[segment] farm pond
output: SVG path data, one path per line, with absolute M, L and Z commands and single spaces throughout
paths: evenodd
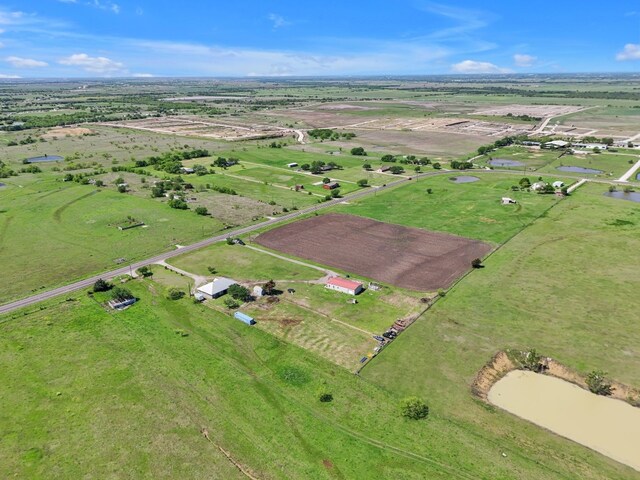
M 613 198 L 626 200 L 640 203 L 640 192 L 631 192 L 615 191 L 613 192 L 605 192 L 604 195 Z
M 491 159 L 488 163 L 493 166 L 504 167 L 520 167 L 525 166 L 525 163 L 519 161 L 507 159 Z
M 35 163 L 48 162 L 59 161 L 64 159 L 64 157 L 55 155 L 47 155 L 43 156 L 33 157 L 26 159 L 26 163 Z
M 559 166 L 561 167 L 557 167 L 557 170 L 565 172 L 577 173 L 590 174 L 598 174 L 605 173 L 601 170 L 596 169 L 574 166 Z
M 528 371 L 515 370 L 511 372 L 494 384 L 487 397 L 490 403 L 526 420 L 594 450 L 606 456 L 640 471 L 640 409 L 619 400 L 596 395 L 573 384 L 557 378 Z
M 456 184 L 469 183 L 475 182 L 481 180 L 477 177 L 473 176 L 456 176 L 458 177 L 452 177 L 448 179 Z

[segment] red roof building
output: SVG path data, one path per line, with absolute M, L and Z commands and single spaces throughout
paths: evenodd
M 329 289 L 352 295 L 356 295 L 362 292 L 364 288 L 362 283 L 355 281 L 346 279 L 339 277 L 332 277 L 326 282 L 325 287 Z

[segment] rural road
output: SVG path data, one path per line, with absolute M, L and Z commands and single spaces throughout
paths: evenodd
M 56 297 L 71 293 L 81 289 L 91 287 L 99 278 L 108 279 L 123 275 L 127 275 L 143 266 L 154 264 L 161 264 L 169 259 L 225 240 L 230 237 L 235 237 L 249 233 L 284 222 L 346 202 L 375 194 L 380 191 L 392 188 L 421 178 L 442 175 L 452 174 L 451 170 L 440 170 L 419 174 L 393 181 L 382 186 L 369 188 L 358 191 L 341 198 L 317 204 L 282 216 L 264 221 L 257 224 L 228 231 L 216 236 L 208 238 L 187 246 L 167 252 L 109 271 L 103 272 L 85 279 L 14 301 L 0 305 L 0 315 Z M 481 173 L 503 173 L 521 175 L 521 172 L 501 170 L 486 170 Z
M 358 199 L 365 196 L 372 195 L 381 190 L 385 190 L 410 181 L 407 177 L 375 188 L 364 189 L 341 198 L 318 204 L 275 218 L 264 221 L 257 224 L 228 231 L 216 236 L 208 238 L 187 246 L 151 257 L 114 270 L 104 272 L 76 282 L 43 292 L 8 303 L 0 305 L 0 314 L 6 313 L 56 297 L 71 293 L 77 290 L 90 287 L 100 278 L 107 279 L 129 274 L 142 266 L 154 264 L 161 264 L 170 258 L 202 248 L 218 242 L 224 241 L 229 237 L 235 237 L 249 233 L 311 213 L 334 206 L 346 201 Z M 451 173 L 447 171 L 438 171 L 415 175 L 414 178 Z

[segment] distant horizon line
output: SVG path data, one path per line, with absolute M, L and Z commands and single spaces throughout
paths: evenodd
M 138 75 L 102 77 L 0 77 L 0 82 L 5 83 L 15 82 L 20 83 L 36 81 L 110 81 L 129 80 L 142 81 L 165 80 L 265 80 L 280 81 L 304 79 L 389 79 L 452 78 L 500 78 L 553 77 L 602 76 L 640 76 L 640 72 L 595 72 L 547 72 L 525 73 L 452 73 L 430 74 L 347 74 L 325 75 L 264 75 L 212 76 L 188 75 L 184 76 L 162 75 L 157 75 L 142 76 Z

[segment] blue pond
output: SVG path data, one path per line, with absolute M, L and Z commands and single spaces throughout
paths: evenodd
M 488 163 L 493 166 L 504 167 L 520 167 L 525 165 L 524 163 L 519 161 L 506 159 L 491 159 Z
M 55 155 L 50 155 L 48 156 L 33 157 L 27 159 L 27 163 L 32 163 L 49 162 L 63 160 L 63 157 Z
M 616 191 L 614 192 L 605 192 L 604 195 L 613 198 L 626 200 L 640 203 L 640 193 L 636 192 L 632 192 L 626 193 L 622 191 Z
M 449 180 L 455 183 L 471 183 L 480 180 L 478 177 L 470 176 L 459 176 L 455 177 L 451 177 Z
M 581 167 L 575 166 L 561 166 L 556 169 L 565 172 L 579 173 L 588 174 L 599 174 L 604 172 L 601 170 Z

